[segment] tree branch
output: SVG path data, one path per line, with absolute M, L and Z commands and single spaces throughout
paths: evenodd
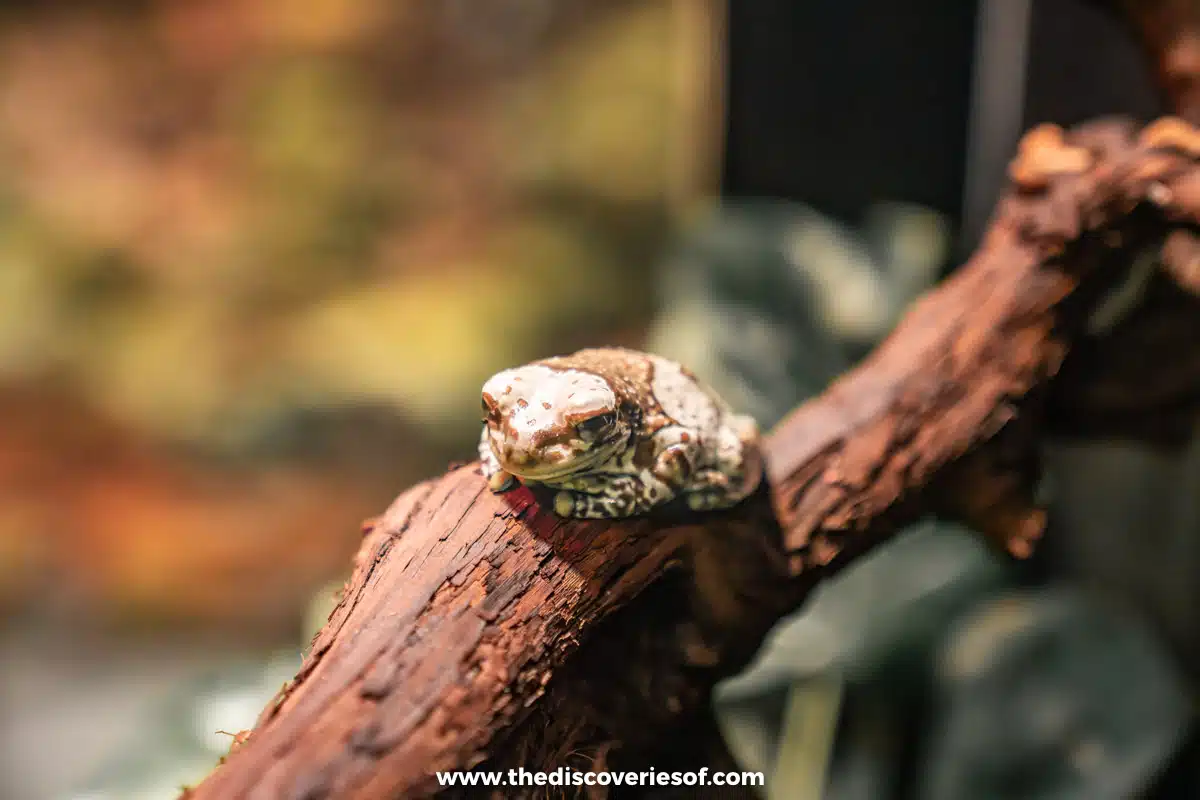
M 1011 170 L 1014 181 L 978 253 L 952 278 L 918 302 L 890 338 L 860 366 L 783 421 L 763 443 L 767 480 L 755 496 L 730 512 L 608 523 L 558 520 L 527 490 L 491 495 L 472 465 L 406 491 L 366 533 L 353 577 L 297 676 L 223 765 L 189 795 L 193 798 L 367 798 L 420 796 L 438 790 L 434 770 L 585 768 L 694 768 L 724 759 L 707 713 L 711 685 L 743 667 L 773 622 L 801 604 L 816 581 L 883 540 L 905 522 L 932 511 L 960 517 L 1017 555 L 1025 555 L 1041 531 L 1041 515 L 1032 502 L 1038 440 L 1059 430 L 1090 435 L 1147 434 L 1137 419 L 1169 410 L 1180 425 L 1194 420 L 1200 388 L 1194 227 L 1200 220 L 1200 133 L 1169 119 L 1140 132 L 1120 122 L 1093 124 L 1066 135 L 1050 126 L 1029 133 Z M 1087 330 L 1107 292 L 1128 276 L 1131 257 L 1175 231 L 1171 268 L 1151 278 L 1140 306 L 1098 333 Z M 1147 338 L 1159 342 L 1161 357 L 1107 361 L 1108 346 Z

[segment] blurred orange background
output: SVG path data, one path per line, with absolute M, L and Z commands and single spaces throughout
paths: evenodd
M 237 627 L 288 635 L 312 590 L 346 571 L 361 521 L 409 484 L 473 453 L 478 384 L 492 371 L 530 357 L 597 341 L 638 341 L 653 306 L 651 267 L 696 170 L 695 75 L 689 75 L 687 21 L 705 4 L 565 2 L 435 2 L 222 0 L 16 4 L 0 19 L 0 593 L 10 615 L 51 608 L 72 622 Z
M 57 797 L 85 785 L 126 786 L 105 797 L 165 796 L 203 775 L 229 743 L 214 730 L 249 722 L 295 665 L 350 568 L 362 522 L 415 482 L 473 456 L 478 434 L 478 388 L 489 374 L 518 362 L 594 343 L 640 343 L 654 307 L 654 266 L 675 224 L 714 169 L 713 2 L 561 0 L 296 0 L 96 0 L 5 4 L 0 13 L 0 602 L 7 624 L 0 640 L 0 797 Z M 229 692 L 204 700 L 209 679 L 244 690 L 228 714 Z

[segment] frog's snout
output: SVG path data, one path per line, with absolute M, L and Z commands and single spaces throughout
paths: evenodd
M 534 453 L 519 440 L 515 440 L 511 438 L 504 438 L 499 440 L 493 439 L 492 443 L 493 449 L 498 459 L 505 468 L 519 470 L 534 464 L 537 460 Z
M 578 460 L 579 453 L 567 443 L 538 446 L 525 441 L 494 441 L 493 449 L 502 467 L 510 473 L 525 478 L 538 480 L 551 478 L 571 469 L 571 465 Z

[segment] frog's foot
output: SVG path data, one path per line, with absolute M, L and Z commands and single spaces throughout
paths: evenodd
M 695 511 L 707 511 L 734 506 L 747 496 L 754 487 L 747 488 L 743 475 L 739 473 L 728 474 L 718 469 L 706 468 L 697 471 L 691 482 L 691 486 L 685 496 L 688 507 Z
M 483 473 L 487 481 L 488 487 L 493 493 L 502 493 L 514 488 L 518 485 L 514 476 L 502 469 L 489 474 L 485 468 Z
M 480 460 L 482 474 L 485 479 L 490 490 L 495 493 L 503 492 L 516 487 L 516 481 L 514 476 L 503 469 L 490 446 L 486 427 L 478 446 L 478 453 Z
M 657 456 L 652 471 L 655 478 L 676 493 L 687 483 L 693 469 L 692 462 L 692 450 L 683 444 L 676 444 L 665 449 Z
M 690 492 L 685 495 L 688 507 L 693 511 L 702 512 L 728 508 L 738 503 L 741 499 L 717 490 L 699 490 L 701 491 Z

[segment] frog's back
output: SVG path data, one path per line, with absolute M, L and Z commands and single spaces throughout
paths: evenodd
M 654 357 L 637 351 L 614 347 L 584 349 L 568 355 L 549 358 L 536 363 L 561 371 L 578 370 L 597 375 L 606 380 L 620 395 L 632 395 L 631 399 L 640 403 L 653 397 L 652 384 L 654 369 Z
M 602 376 L 622 401 L 632 403 L 649 415 L 664 414 L 672 421 L 703 430 L 712 429 L 729 410 L 722 399 L 689 370 L 675 362 L 660 356 L 622 348 L 613 347 L 581 350 L 570 355 L 551 358 L 538 363 L 559 370 L 580 370 Z

